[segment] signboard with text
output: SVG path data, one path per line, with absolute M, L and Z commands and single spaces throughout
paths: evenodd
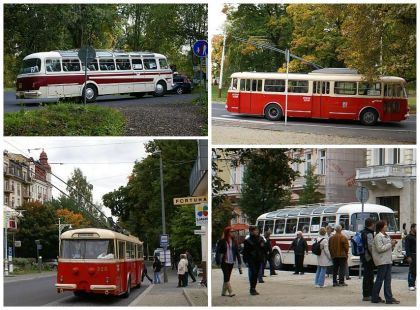
M 196 226 L 206 226 L 208 223 L 208 207 L 207 203 L 202 203 L 204 204 L 199 204 L 195 206 L 195 212 Z
M 207 203 L 207 196 L 191 196 L 193 197 L 188 197 L 174 198 L 173 200 L 173 204 L 176 205 L 181 205 L 194 204 Z

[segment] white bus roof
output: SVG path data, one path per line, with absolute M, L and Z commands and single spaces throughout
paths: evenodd
M 96 50 L 96 54 L 97 58 L 122 58 L 127 57 L 125 58 L 145 57 L 166 58 L 164 55 L 156 53 L 148 52 L 128 52 L 108 50 Z M 62 58 L 60 57 L 69 58 L 78 58 L 78 50 L 69 50 L 65 51 L 57 50 L 59 51 L 40 52 L 31 54 L 26 56 L 23 60 L 34 58 L 41 58 L 39 59 L 48 58 Z
M 348 214 L 362 211 L 362 207 L 361 203 L 339 203 L 337 204 L 322 204 L 299 206 L 288 208 L 281 209 L 263 214 L 259 216 L 257 220 L 261 220 L 282 218 L 302 216 L 312 216 L 328 214 Z M 373 213 L 371 212 L 391 213 L 395 213 L 392 209 L 381 205 L 365 203 L 364 206 L 364 212 Z
M 291 80 L 302 80 L 323 81 L 327 80 L 356 82 L 359 81 L 363 81 L 363 75 L 357 74 L 349 74 L 347 73 L 343 74 L 323 73 L 319 73 L 315 72 L 307 74 L 293 73 L 289 73 L 288 77 L 290 81 Z M 236 72 L 231 75 L 231 78 L 252 79 L 286 79 L 286 73 L 270 72 Z M 405 83 L 404 79 L 400 77 L 388 76 L 383 76 L 378 79 L 385 82 L 392 82 Z
M 61 239 L 118 239 L 128 241 L 135 243 L 142 243 L 138 238 L 131 235 L 125 235 L 111 230 L 94 228 L 84 228 L 71 230 L 65 232 L 61 234 Z

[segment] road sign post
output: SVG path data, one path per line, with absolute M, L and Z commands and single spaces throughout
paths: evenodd
M 365 187 L 361 186 L 356 188 L 356 197 L 359 202 L 361 202 L 362 206 L 361 211 L 361 215 L 359 221 L 361 221 L 364 226 L 365 217 L 364 214 L 364 204 L 369 198 L 369 192 L 367 188 Z M 359 260 L 359 280 L 361 277 L 362 264 Z M 358 226 L 356 222 L 356 227 Z
M 85 81 L 84 85 L 85 85 L 83 93 L 84 100 L 84 104 L 86 104 L 86 96 L 87 76 L 87 68 L 89 63 L 93 61 L 96 57 L 96 50 L 89 46 L 79 49 L 78 56 L 80 60 L 84 65 L 85 69 Z
M 193 47 L 193 52 L 198 58 L 199 56 L 200 74 L 200 97 L 202 96 L 202 92 L 201 88 L 202 84 L 202 58 L 206 58 L 208 54 L 208 45 L 207 41 L 203 40 L 200 40 L 196 41 Z M 207 66 L 207 61 L 206 64 Z

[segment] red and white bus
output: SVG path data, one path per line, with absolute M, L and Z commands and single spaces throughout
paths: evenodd
M 269 230 L 273 233 L 270 238 L 274 254 L 274 264 L 279 270 L 284 265 L 294 265 L 294 255 L 293 251 L 287 252 L 290 245 L 296 236 L 297 231 L 302 231 L 304 237 L 307 241 L 309 250 L 309 254 L 304 256 L 304 264 L 309 265 L 317 265 L 317 255 L 312 255 L 311 251 L 313 242 L 319 234 L 320 227 L 330 226 L 333 228 L 339 224 L 343 224 L 343 232 L 349 239 L 357 232 L 364 228 L 364 220 L 368 217 L 372 218 L 375 222 L 379 220 L 385 220 L 388 225 L 389 235 L 398 241 L 393 251 L 393 262 L 402 262 L 404 258 L 401 239 L 403 235 L 399 231 L 393 210 L 385 206 L 373 204 L 364 204 L 363 214 L 361 203 L 341 203 L 339 204 L 321 204 L 291 207 L 270 212 L 259 216 L 256 223 L 262 233 Z M 349 267 L 359 265 L 360 257 L 351 255 L 351 243 L 349 240 L 350 248 L 348 262 Z
M 226 110 L 235 113 L 264 116 L 269 120 L 279 120 L 285 116 L 286 102 L 285 84 L 288 76 L 287 102 L 287 117 L 353 120 L 358 120 L 365 125 L 372 125 L 380 121 L 384 122 L 405 120 L 408 116 L 409 109 L 405 87 L 405 80 L 399 77 L 385 76 L 380 77 L 378 81 L 371 83 L 364 81 L 362 75 L 356 74 L 356 70 L 330 68 L 316 70 L 308 74 L 293 74 L 273 73 L 241 72 L 231 74 L 231 85 L 227 95 Z
M 85 86 L 85 68 L 79 60 L 77 49 L 68 51 L 61 51 L 41 52 L 28 55 L 23 60 L 21 68 L 17 77 L 16 92 L 16 98 L 53 98 L 82 97 L 85 93 L 87 102 L 94 102 L 97 96 L 113 94 L 130 94 L 137 97 L 141 97 L 150 92 L 155 96 L 162 96 L 173 87 L 173 74 L 164 55 L 153 53 L 133 52 L 97 51 L 95 59 L 87 65 L 87 82 Z
M 143 250 L 143 243 L 137 238 L 133 236 L 128 236 L 110 230 L 91 228 L 66 231 L 61 236 L 60 256 L 58 260 L 57 279 L 56 288 L 59 293 L 66 291 L 73 291 L 75 295 L 81 295 L 85 293 L 94 293 L 129 296 L 132 287 L 140 287 L 144 263 Z

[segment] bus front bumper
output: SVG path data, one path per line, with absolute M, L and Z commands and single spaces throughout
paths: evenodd
M 41 97 L 42 96 L 42 92 L 40 91 L 16 91 L 16 99 L 36 99 Z

